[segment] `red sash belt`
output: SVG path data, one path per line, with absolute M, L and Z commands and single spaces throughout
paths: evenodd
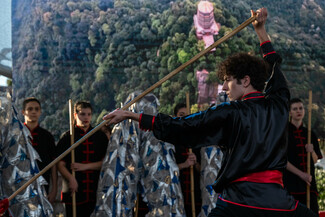
M 243 182 L 241 181 L 260 183 L 273 183 L 280 184 L 283 188 L 283 178 L 282 180 L 283 174 L 278 170 L 268 170 L 266 171 L 259 172 L 253 173 L 247 174 L 247 175 L 237 179 L 231 182 L 231 183 L 236 182 Z

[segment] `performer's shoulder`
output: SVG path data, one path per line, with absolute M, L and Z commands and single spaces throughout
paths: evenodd
M 53 137 L 54 138 L 51 132 L 44 128 L 39 126 L 39 132 L 49 137 Z
M 94 135 L 102 138 L 107 139 L 107 137 L 105 133 L 101 130 L 98 130 Z
M 63 132 L 60 137 L 60 140 L 64 139 L 65 137 L 70 136 L 70 130 L 66 130 L 68 131 Z

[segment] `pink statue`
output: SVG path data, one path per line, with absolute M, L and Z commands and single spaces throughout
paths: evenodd
M 203 39 L 205 43 L 205 49 L 209 46 L 214 43 L 213 35 L 217 35 L 219 31 L 221 25 L 214 20 L 214 16 L 213 12 L 214 8 L 212 3 L 208 1 L 200 1 L 199 5 L 198 3 L 198 8 L 197 13 L 194 17 L 194 24 L 196 29 L 196 33 L 197 37 L 199 40 Z M 214 51 L 215 49 L 211 50 Z

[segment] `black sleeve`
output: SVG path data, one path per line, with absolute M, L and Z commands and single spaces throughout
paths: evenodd
M 322 159 L 323 157 L 319 146 L 318 139 L 315 133 L 312 131 L 311 135 L 313 147 L 314 147 L 314 150 L 318 157 L 318 159 Z
M 68 131 L 64 133 L 61 137 L 57 145 L 56 150 L 56 156 L 58 157 L 60 155 L 70 147 L 70 135 L 69 131 Z M 66 159 L 70 156 L 69 154 L 62 159 L 64 161 L 68 160 Z
M 196 147 L 196 148 L 209 145 L 219 144 L 222 137 L 222 128 L 227 125 L 226 119 L 237 115 L 230 103 L 224 103 L 217 106 L 210 108 L 206 111 L 200 112 L 183 117 L 179 118 L 172 117 L 160 113 L 156 116 L 145 115 L 143 114 L 140 121 L 140 125 L 141 129 L 149 130 L 153 130 L 155 137 L 161 140 L 177 145 L 183 145 L 187 147 Z
M 98 154 L 100 155 L 100 159 L 103 159 L 105 157 L 108 144 L 108 139 L 105 133 L 104 133 L 100 131 L 98 131 L 99 141 L 99 145 L 98 143 L 99 147 L 98 148 L 99 152 Z
M 49 151 L 51 158 L 50 160 L 54 160 L 57 156 L 56 154 L 56 150 L 55 141 L 53 136 L 50 132 L 49 135 Z
M 266 83 L 265 92 L 266 97 L 271 96 L 273 96 L 277 98 L 277 99 L 281 99 L 282 103 L 283 103 L 287 104 L 289 99 L 290 99 L 290 94 L 286 78 L 280 69 L 280 64 L 282 60 L 280 56 L 274 51 L 272 44 L 269 41 L 268 43 L 264 43 L 261 47 L 264 57 L 264 59 L 268 64 L 270 68 L 269 69 L 271 74 L 269 79 Z

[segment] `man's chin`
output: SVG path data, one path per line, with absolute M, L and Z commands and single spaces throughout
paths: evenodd
M 85 124 L 81 126 L 83 128 L 87 128 L 91 125 L 87 124 Z

